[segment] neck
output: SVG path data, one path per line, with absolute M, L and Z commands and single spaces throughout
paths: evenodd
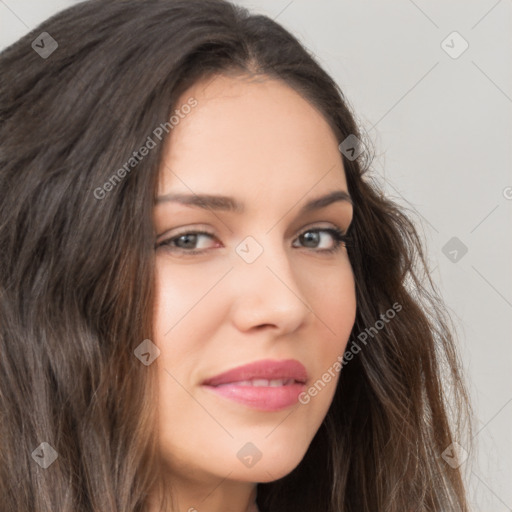
M 254 505 L 257 492 L 257 484 L 250 482 L 242 482 L 224 479 L 219 484 L 219 479 L 212 478 L 210 481 L 184 480 L 174 475 L 166 487 L 167 507 L 166 512 L 253 512 L 257 510 Z M 154 492 L 151 496 L 149 512 L 161 512 L 159 505 L 163 493 Z

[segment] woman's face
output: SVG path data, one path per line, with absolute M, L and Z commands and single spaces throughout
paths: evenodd
M 348 230 L 353 211 L 351 203 L 340 194 L 337 199 L 317 205 L 309 203 L 334 192 L 349 194 L 337 139 L 320 113 L 289 86 L 273 79 L 257 80 L 219 76 L 196 84 L 184 94 L 177 105 L 185 105 L 192 96 L 198 104 L 178 120 L 166 141 L 154 214 L 157 235 L 156 266 L 156 301 L 153 342 L 161 352 L 156 361 L 159 383 L 159 437 L 163 456 L 173 476 L 197 480 L 210 478 L 254 482 L 271 481 L 285 476 L 299 464 L 325 416 L 333 398 L 339 375 L 333 368 L 345 349 L 355 319 L 356 307 L 354 278 L 346 248 L 329 229 Z M 205 195 L 232 198 L 212 201 L 207 208 L 171 199 L 170 195 Z M 309 400 L 298 400 L 299 393 L 309 390 L 320 379 L 316 394 L 308 394 Z M 254 366 L 212 379 L 233 369 L 261 362 Z M 331 379 L 321 378 L 330 368 Z M 239 208 L 226 207 L 236 202 Z

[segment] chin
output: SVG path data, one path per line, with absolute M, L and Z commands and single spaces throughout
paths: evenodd
M 290 474 L 298 465 L 300 461 L 296 464 L 285 465 L 281 464 L 277 469 L 274 465 L 263 466 L 257 470 L 255 468 L 237 476 L 237 480 L 258 483 L 266 483 L 276 481 Z
M 281 446 L 281 450 L 276 450 L 275 456 L 269 457 L 263 456 L 252 468 L 239 468 L 237 472 L 232 474 L 231 477 L 237 480 L 258 483 L 265 483 L 275 481 L 284 477 L 293 471 L 299 464 L 303 458 L 306 450 L 303 452 L 292 453 L 288 450 L 285 458 L 282 453 L 283 448 Z

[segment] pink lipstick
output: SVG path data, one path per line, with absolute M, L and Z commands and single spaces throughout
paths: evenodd
M 262 411 L 275 411 L 283 409 L 297 403 L 299 394 L 305 389 L 305 384 L 308 378 L 306 367 L 296 360 L 291 359 L 287 360 L 262 360 L 232 369 L 204 381 L 202 386 L 224 397 Z

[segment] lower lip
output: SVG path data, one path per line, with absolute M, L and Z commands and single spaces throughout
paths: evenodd
M 224 397 L 262 411 L 276 411 L 284 409 L 297 403 L 299 395 L 306 387 L 304 384 L 296 383 L 287 385 L 275 387 L 265 386 L 242 386 L 234 384 L 228 384 L 216 386 L 203 386 L 206 388 Z

